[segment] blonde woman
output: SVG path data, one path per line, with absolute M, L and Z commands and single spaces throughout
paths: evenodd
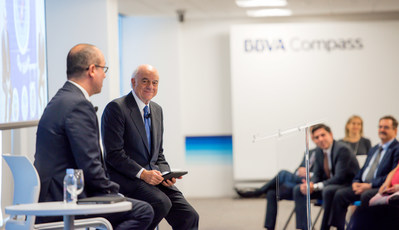
M 371 143 L 369 139 L 363 137 L 363 121 L 361 117 L 357 115 L 352 115 L 348 120 L 345 126 L 345 135 L 344 139 L 339 140 L 347 144 L 351 149 L 355 155 L 367 155 L 368 152 L 371 147 Z

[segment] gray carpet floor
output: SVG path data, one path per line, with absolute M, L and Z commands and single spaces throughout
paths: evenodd
M 266 206 L 266 199 L 262 198 L 247 199 L 229 198 L 202 198 L 200 199 L 188 199 L 191 205 L 196 209 L 200 216 L 200 230 L 206 230 L 263 230 Z M 284 226 L 294 206 L 293 201 L 286 201 L 284 200 L 279 202 L 278 216 L 276 229 L 283 229 Z M 164 219 L 159 226 L 160 230 L 170 230 L 172 229 Z M 290 230 L 295 229 L 295 214 L 286 228 Z M 314 221 L 319 210 L 319 206 L 312 208 L 312 220 Z M 319 230 L 321 222 L 321 216 L 315 227 Z

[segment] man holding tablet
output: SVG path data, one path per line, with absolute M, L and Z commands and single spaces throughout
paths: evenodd
M 177 178 L 164 179 L 163 173 L 171 171 L 163 153 L 163 117 L 162 108 L 156 103 L 150 100 L 157 94 L 159 79 L 158 71 L 150 65 L 140 65 L 131 78 L 132 91 L 128 94 L 111 102 L 106 106 L 102 118 L 102 133 L 106 163 L 111 179 L 120 185 L 120 190 L 124 195 L 150 203 L 155 213 L 154 220 L 148 229 L 154 229 L 164 217 L 174 229 L 190 230 L 198 228 L 199 217 L 196 211 L 186 200 L 181 192 L 174 185 Z

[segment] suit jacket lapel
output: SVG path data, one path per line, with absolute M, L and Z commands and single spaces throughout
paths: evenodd
M 133 122 L 138 130 L 146 148 L 148 154 L 150 155 L 147 137 L 146 134 L 146 132 L 143 120 L 137 104 L 134 98 L 132 93 L 129 93 L 126 99 L 127 101 L 128 108 L 130 109 L 130 117 L 132 118 Z
M 335 170 L 334 166 L 335 166 L 336 155 L 337 155 L 334 150 L 335 150 L 335 141 L 334 139 L 332 146 L 330 159 L 331 161 L 331 173 L 329 173 L 333 175 L 335 174 Z
M 150 103 L 151 119 L 151 136 L 152 150 L 154 150 L 154 146 L 159 146 L 159 144 L 158 142 L 160 141 L 158 137 L 158 132 L 159 132 L 161 128 L 160 126 L 161 122 L 160 111 L 156 110 L 158 109 Z M 158 157 L 157 155 L 156 157 Z
M 388 162 L 384 159 L 386 158 L 389 158 L 391 154 L 392 148 L 393 145 L 394 147 L 395 143 L 396 140 L 394 140 L 388 147 L 382 159 L 380 160 L 380 164 L 377 169 L 377 174 L 375 175 L 378 175 L 378 170 L 379 172 L 381 168 L 382 169 L 384 167 L 383 163 L 384 164 Z

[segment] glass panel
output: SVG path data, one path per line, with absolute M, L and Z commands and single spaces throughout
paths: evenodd
M 275 140 L 276 146 L 275 158 L 276 160 L 276 177 L 271 179 L 269 185 L 270 186 L 269 191 L 266 196 L 269 202 L 268 206 L 273 206 L 271 199 L 275 198 L 279 205 L 284 205 L 284 209 L 290 211 L 282 212 L 277 212 L 278 221 L 276 222 L 275 229 L 283 229 L 287 223 L 287 229 L 306 228 L 315 219 L 319 208 L 314 208 L 309 199 L 314 197 L 315 194 L 310 195 L 308 190 L 304 186 L 304 191 L 300 191 L 301 184 L 305 183 L 306 177 L 305 161 L 306 139 L 305 130 L 290 130 L 293 131 L 287 134 L 282 134 Z M 270 213 L 265 223 L 265 227 L 272 227 L 273 223 L 273 217 L 272 219 L 273 207 L 268 207 Z M 297 212 L 290 221 L 288 224 L 287 221 L 291 213 L 295 206 L 294 193 L 296 193 L 297 201 Z M 309 143 L 308 148 L 314 148 L 315 147 L 313 143 Z M 314 217 L 310 218 L 309 214 Z M 310 137 L 308 142 L 311 142 Z M 308 178 L 311 178 L 310 173 Z

